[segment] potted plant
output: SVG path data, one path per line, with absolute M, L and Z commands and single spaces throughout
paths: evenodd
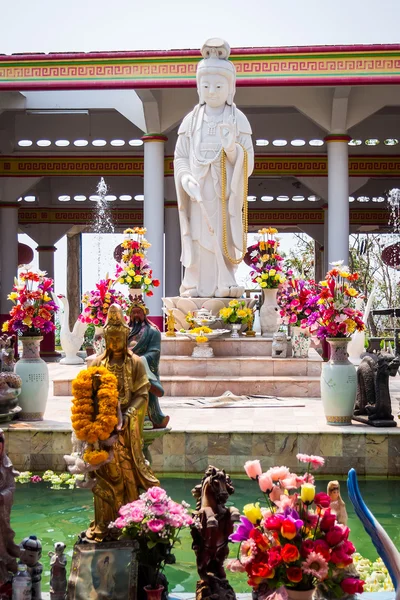
M 173 501 L 161 487 L 152 487 L 140 496 L 138 500 L 120 507 L 119 516 L 110 526 L 120 530 L 121 537 L 136 540 L 138 544 L 139 577 L 142 581 L 148 600 L 159 600 L 162 596 L 164 587 L 160 582 L 160 576 L 166 564 L 174 562 L 172 551 L 177 542 L 182 529 L 191 525 L 193 521 L 187 510 L 189 505 L 184 502 L 180 504 Z
M 279 241 L 276 237 L 277 229 L 271 227 L 258 230 L 259 238 L 257 243 L 249 247 L 244 260 L 253 269 L 250 274 L 254 283 L 258 283 L 262 291 L 262 302 L 260 310 L 260 319 L 262 335 L 265 337 L 273 337 L 273 334 L 278 330 L 279 322 L 279 316 L 276 298 L 279 285 L 285 281 L 286 277 L 284 273 L 282 263 L 283 259 L 279 252 Z
M 40 344 L 44 334 L 55 330 L 54 316 L 59 309 L 53 298 L 53 279 L 47 278 L 45 272 L 32 270 L 23 266 L 14 284 L 13 290 L 7 298 L 12 301 L 14 305 L 10 312 L 10 319 L 3 324 L 2 331 L 19 334 L 23 348 L 22 357 L 15 366 L 15 371 L 20 377 L 22 381 L 22 390 L 18 400 L 21 408 L 20 418 L 27 420 L 42 420 L 46 408 L 49 385 L 49 377 L 47 364 L 40 357 Z
M 325 463 L 322 457 L 297 454 L 298 461 L 308 464 L 306 472 L 301 476 L 291 472 L 286 466 L 274 467 L 263 473 L 259 460 L 247 462 L 244 467 L 248 476 L 257 482 L 264 498 L 262 503 L 249 504 L 244 507 L 244 514 L 236 531 L 230 537 L 231 542 L 240 544 L 237 559 L 230 560 L 226 566 L 228 570 L 246 572 L 249 584 L 260 596 L 284 586 L 288 599 L 299 600 L 311 599 L 315 588 L 319 587 L 325 598 L 327 593 L 333 593 L 339 596 L 347 592 L 351 583 L 356 582 L 356 592 L 362 592 L 364 582 L 350 574 L 349 566 L 353 564 L 354 545 L 349 541 L 350 528 L 338 524 L 330 506 L 330 498 L 325 492 L 316 493 L 311 467 L 317 468 Z
M 230 300 L 228 307 L 222 308 L 219 313 L 220 317 L 224 323 L 230 324 L 232 331 L 230 338 L 238 338 L 242 325 L 245 324 L 252 323 L 253 319 L 253 309 L 247 308 L 245 300 Z
M 330 360 L 323 365 L 321 376 L 321 394 L 327 423 L 331 425 L 350 425 L 356 396 L 356 370 L 353 364 L 348 360 L 347 345 L 355 331 L 363 331 L 365 327 L 362 313 L 355 308 L 355 301 L 360 295 L 353 285 L 358 279 L 358 274 L 349 272 L 347 267 L 342 266 L 342 261 L 332 264 L 333 268 L 327 273 L 326 278 L 321 284 L 316 298 L 315 309 L 307 319 L 307 324 L 310 328 L 311 333 L 315 333 L 320 339 L 326 339 L 330 346 Z

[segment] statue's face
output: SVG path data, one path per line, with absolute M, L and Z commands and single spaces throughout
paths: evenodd
M 138 307 L 133 307 L 130 314 L 131 322 L 132 323 L 143 322 L 145 317 L 144 313 L 142 309 Z
M 229 87 L 229 81 L 221 74 L 205 74 L 200 78 L 199 91 L 205 103 L 210 107 L 215 108 L 224 105 L 228 98 L 230 90 Z
M 125 341 L 123 336 L 116 333 L 112 333 L 107 336 L 106 340 L 107 348 L 113 352 L 123 352 L 125 348 Z

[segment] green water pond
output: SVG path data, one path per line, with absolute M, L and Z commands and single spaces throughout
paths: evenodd
M 51 490 L 47 484 L 29 484 L 17 484 L 12 515 L 12 526 L 16 533 L 15 540 L 18 544 L 24 536 L 35 535 L 42 541 L 43 549 L 42 562 L 44 566 L 43 581 L 43 590 L 48 592 L 49 570 L 48 552 L 53 549 L 54 542 L 61 541 L 67 544 L 67 553 L 71 556 L 72 548 L 78 534 L 86 528 L 93 515 L 92 494 L 86 490 Z M 375 479 L 359 481 L 361 492 L 366 502 L 376 517 L 385 528 L 396 545 L 400 550 L 400 480 Z M 177 564 L 166 567 L 166 574 L 170 584 L 170 592 L 194 592 L 197 578 L 194 555 L 191 549 L 191 537 L 189 532 L 185 531 L 182 537 L 182 545 L 176 548 Z M 360 553 L 373 561 L 377 556 L 373 546 L 347 499 L 346 483 L 342 482 L 342 497 L 346 502 L 349 515 L 349 525 L 351 529 L 351 539 Z M 193 508 L 195 504 L 190 490 L 199 482 L 199 478 L 170 478 L 166 477 L 161 480 L 162 485 L 173 499 L 177 501 L 186 500 Z M 258 486 L 247 479 L 234 478 L 235 494 L 231 497 L 233 505 L 241 510 L 246 503 L 256 501 L 258 494 Z M 236 592 L 248 592 L 245 574 L 228 574 Z M 317 483 L 318 491 L 325 491 L 327 481 L 319 479 Z M 237 545 L 232 545 L 231 555 L 235 557 Z

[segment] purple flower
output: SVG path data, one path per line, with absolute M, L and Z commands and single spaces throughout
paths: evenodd
M 288 507 L 287 506 L 284 510 L 284 516 L 289 520 L 295 524 L 297 530 L 301 529 L 304 523 L 303 522 L 299 517 L 298 513 L 295 509 Z
M 229 540 L 232 542 L 240 542 L 248 540 L 250 533 L 255 526 L 245 517 L 241 515 L 240 520 L 241 522 L 234 533 L 229 536 Z

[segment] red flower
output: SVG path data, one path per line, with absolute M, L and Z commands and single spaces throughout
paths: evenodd
M 346 578 L 340 584 L 343 591 L 348 594 L 353 595 L 359 593 L 359 594 L 363 593 L 363 587 L 365 582 L 362 580 L 354 578 Z
M 270 530 L 274 531 L 275 530 L 280 530 L 282 525 L 283 519 L 283 515 L 276 514 L 278 515 L 273 515 L 268 517 L 265 521 L 265 527 Z
M 288 580 L 295 583 L 299 583 L 302 579 L 303 575 L 302 569 L 299 567 L 291 567 L 287 568 L 286 573 Z
M 253 528 L 250 533 L 250 538 L 253 539 L 259 549 L 263 551 L 268 550 L 268 549 L 270 545 L 268 539 L 261 533 L 259 529 L 255 528 Z
M 328 545 L 324 540 L 320 539 L 319 539 L 314 542 L 314 551 L 319 554 L 327 561 L 329 561 L 330 557 L 330 549 Z
M 288 519 L 284 519 L 282 523 L 281 530 L 281 535 L 286 538 L 290 540 L 294 538 L 295 537 L 297 533 L 297 529 L 295 524 L 292 520 Z
M 332 563 L 336 565 L 340 565 L 340 567 L 344 567 L 349 565 L 353 562 L 352 557 L 345 553 L 343 549 L 339 547 L 333 550 L 332 551 L 330 559 Z
M 345 531 L 338 525 L 336 525 L 333 527 L 326 533 L 325 538 L 326 541 L 331 547 L 336 546 L 345 539 Z
M 329 495 L 323 492 L 321 492 L 316 494 L 314 499 L 314 503 L 322 508 L 329 508 L 330 506 L 330 499 Z
M 259 562 L 257 563 L 253 563 L 251 566 L 251 577 L 267 578 L 273 578 L 275 575 L 275 570 L 272 568 L 267 564 L 263 562 Z
M 154 287 L 159 287 L 160 283 L 160 281 L 156 279 L 154 279 L 152 283 Z
M 298 548 L 292 544 L 285 544 L 282 549 L 281 551 L 281 555 L 284 562 L 287 563 L 294 562 L 299 559 L 300 555 Z
M 300 552 L 302 557 L 305 558 L 313 551 L 314 551 L 314 543 L 311 539 L 307 539 L 302 543 Z
M 355 546 L 353 545 L 351 541 L 347 540 L 345 540 L 341 545 L 341 547 L 345 553 L 349 555 L 354 553 L 356 550 Z
M 321 531 L 325 531 L 326 532 L 332 528 L 335 524 L 336 520 L 336 515 L 332 513 L 331 512 L 328 508 L 325 512 L 320 524 L 320 527 Z
M 149 297 L 153 296 L 153 292 L 150 290 L 146 292 L 146 296 L 150 296 Z
M 275 568 L 281 564 L 282 562 L 281 551 L 279 546 L 275 546 L 271 547 L 268 553 L 268 563 L 271 568 Z

